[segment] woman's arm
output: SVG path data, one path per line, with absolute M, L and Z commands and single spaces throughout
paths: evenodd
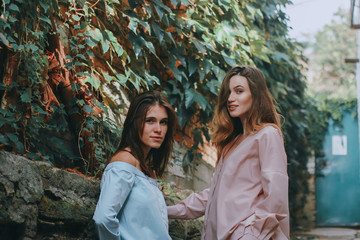
M 105 172 L 103 176 L 101 183 L 101 191 L 100 195 L 93 218 L 95 222 L 96 227 L 100 240 L 120 240 L 119 223 L 117 216 L 121 209 L 134 183 L 134 174 L 124 170 L 114 167 Z
M 245 229 L 250 239 L 268 239 L 272 238 L 278 240 L 284 240 L 289 239 L 289 221 L 288 198 L 288 185 L 287 164 L 287 160 L 282 137 L 277 129 L 269 127 L 265 133 L 259 138 L 259 156 L 261 171 L 261 182 L 263 193 L 260 197 L 255 210 L 255 219 L 251 225 Z
M 168 206 L 167 209 L 169 218 L 184 219 L 194 219 L 199 217 L 204 216 L 208 198 L 209 188 L 206 189 L 199 193 L 193 193 L 185 199 L 180 202 L 177 204 L 172 206 Z

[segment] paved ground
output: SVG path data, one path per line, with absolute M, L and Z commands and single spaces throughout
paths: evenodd
M 360 240 L 360 229 L 348 228 L 317 228 L 309 231 L 299 232 L 301 231 L 296 231 L 292 233 L 291 240 Z

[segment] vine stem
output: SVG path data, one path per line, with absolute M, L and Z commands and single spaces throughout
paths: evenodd
M 75 11 L 83 11 L 84 9 L 88 9 L 92 8 L 98 4 L 100 0 L 98 0 L 92 5 L 88 7 L 84 8 L 76 8 L 76 5 L 75 0 L 73 0 L 74 4 L 73 5 L 75 9 Z

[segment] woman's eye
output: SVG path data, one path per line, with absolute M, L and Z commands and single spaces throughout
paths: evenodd
M 165 125 L 169 124 L 168 123 L 168 121 L 166 120 L 164 120 L 160 122 L 160 124 Z
M 236 89 L 236 93 L 239 93 L 244 92 L 242 90 L 238 89 L 237 91 Z
M 152 123 L 154 121 L 151 119 L 146 119 L 145 122 L 148 123 Z

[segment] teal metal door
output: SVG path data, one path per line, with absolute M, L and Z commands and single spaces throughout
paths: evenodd
M 359 151 L 359 132 L 357 119 L 353 119 L 350 113 L 344 113 L 342 122 L 343 128 L 338 128 L 330 118 L 327 135 L 324 144 L 324 156 L 320 158 L 316 159 L 316 221 L 318 226 L 360 226 L 360 178 Z

